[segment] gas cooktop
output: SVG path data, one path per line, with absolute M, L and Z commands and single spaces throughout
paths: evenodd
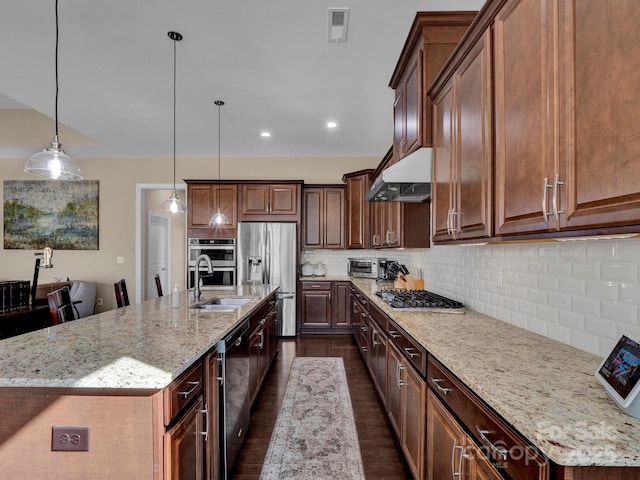
M 422 290 L 386 289 L 381 289 L 375 293 L 393 309 L 408 311 L 432 311 L 442 313 L 464 313 L 465 309 L 464 304 L 458 301 L 452 300 L 434 293 Z

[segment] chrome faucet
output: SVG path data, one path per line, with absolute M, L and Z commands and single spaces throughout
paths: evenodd
M 194 301 L 199 301 L 201 296 L 200 283 L 200 261 L 204 260 L 206 264 L 208 273 L 211 274 L 213 273 L 213 267 L 210 259 L 206 254 L 201 254 L 197 259 L 195 265 L 194 279 L 193 298 Z

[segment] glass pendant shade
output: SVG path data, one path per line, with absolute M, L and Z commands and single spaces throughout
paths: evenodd
M 186 210 L 186 206 L 184 202 L 179 198 L 176 191 L 174 190 L 171 195 L 169 199 L 163 202 L 161 206 L 161 210 L 167 212 L 174 214 L 175 213 L 184 213 Z
M 228 218 L 221 212 L 220 208 L 218 208 L 215 214 L 210 218 L 209 222 L 209 226 L 210 226 L 214 227 L 219 225 L 228 224 L 229 222 Z
M 50 147 L 31 156 L 26 163 L 24 169 L 26 173 L 55 180 L 81 180 L 84 178 L 81 170 L 74 160 L 70 157 L 62 150 L 62 146 L 57 140 L 57 135 Z

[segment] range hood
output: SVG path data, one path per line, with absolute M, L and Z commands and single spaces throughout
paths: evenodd
M 394 202 L 392 201 L 419 203 L 431 198 L 432 162 L 433 148 L 420 148 L 383 171 L 372 185 L 366 195 L 366 200 L 372 202 Z

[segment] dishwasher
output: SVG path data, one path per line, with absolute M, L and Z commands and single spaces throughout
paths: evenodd
M 220 362 L 220 376 L 221 380 L 219 409 L 220 419 L 220 426 L 225 425 L 220 430 L 221 471 L 223 480 L 230 478 L 231 472 L 243 443 L 250 423 L 250 401 L 249 394 L 250 374 L 249 355 L 248 320 L 246 320 L 217 344 Z

